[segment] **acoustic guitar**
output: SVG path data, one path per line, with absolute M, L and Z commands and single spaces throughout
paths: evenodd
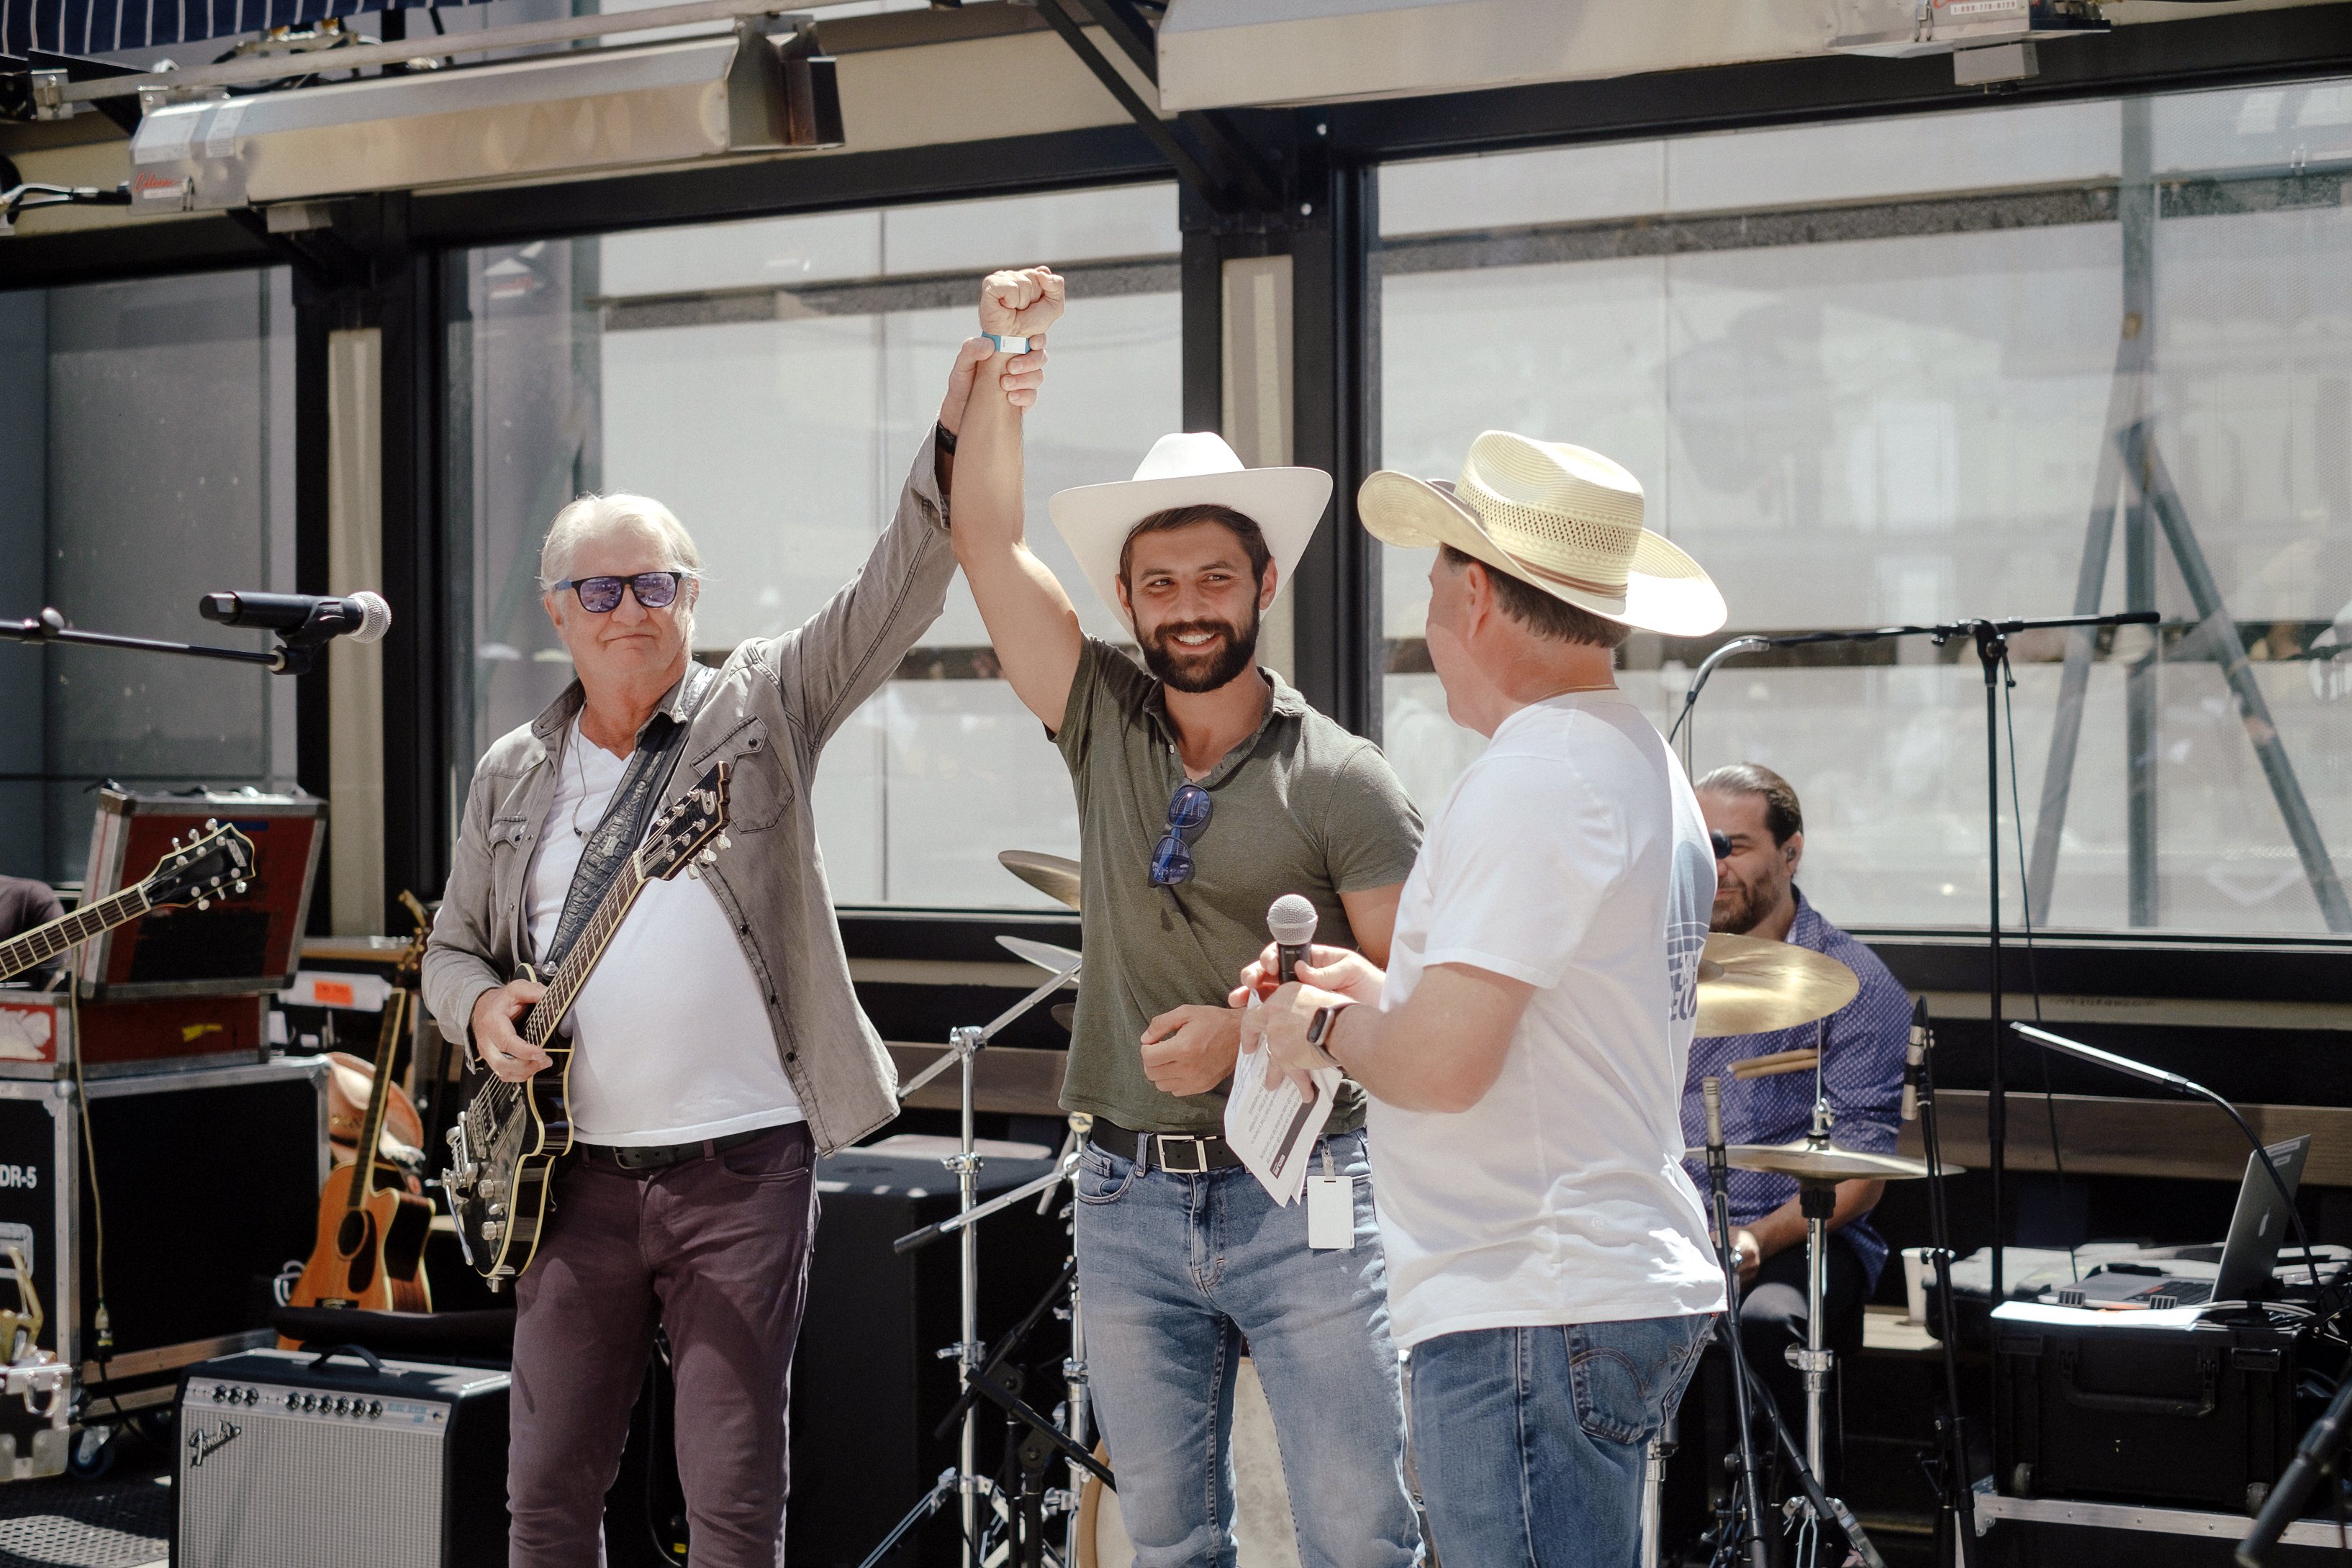
M 451 1160 L 441 1179 L 467 1260 L 496 1292 L 521 1274 L 533 1258 L 545 1219 L 555 1167 L 574 1142 L 566 1096 L 572 1050 L 558 1030 L 645 886 L 685 872 L 696 876 L 725 849 L 730 763 L 715 765 L 656 821 L 600 901 L 574 945 L 552 972 L 541 977 L 546 993 L 518 1023 L 520 1037 L 547 1051 L 551 1064 L 520 1083 L 493 1079 L 477 1092 L 447 1136 Z
M 12 976 L 64 955 L 79 944 L 161 907 L 192 904 L 205 910 L 214 899 L 245 892 L 257 858 L 252 841 L 233 826 L 208 821 L 202 836 L 192 834 L 185 847 L 174 837 L 171 848 L 143 882 L 0 943 L 0 979 Z
M 321 1192 L 315 1245 L 287 1302 L 291 1307 L 338 1307 L 405 1312 L 429 1312 L 433 1306 L 422 1259 L 435 1213 L 435 1204 L 416 1189 L 415 1179 L 383 1159 L 381 1148 L 394 1062 L 429 930 L 414 895 L 404 894 L 419 927 L 400 956 L 383 1009 L 370 1096 L 353 1162 L 331 1170 Z

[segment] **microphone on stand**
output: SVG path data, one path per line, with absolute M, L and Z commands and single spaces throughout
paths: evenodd
M 1918 1120 L 1925 1057 L 1931 1041 L 1926 1019 L 1926 1008 L 1923 1000 L 1916 1004 L 1909 1033 L 1900 1105 L 1900 1116 L 1903 1121 L 1915 1122 Z
M 353 643 L 369 643 L 381 640 L 388 631 L 393 618 L 389 603 L 374 591 L 362 590 L 339 597 L 237 591 L 214 592 L 199 600 L 198 612 L 203 618 L 226 625 L 259 627 L 276 631 L 287 641 L 322 641 L 337 635 L 348 636 Z
M 1278 982 L 1288 983 L 1296 979 L 1297 964 L 1307 958 L 1319 918 L 1313 904 L 1302 895 L 1293 894 L 1281 896 L 1269 908 L 1266 925 L 1277 949 Z

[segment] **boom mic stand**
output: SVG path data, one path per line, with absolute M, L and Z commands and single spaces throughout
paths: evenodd
M 2110 614 L 2027 619 L 1965 620 L 1929 625 L 1899 625 L 1849 632 L 1832 631 L 1733 640 L 1704 663 L 1684 702 L 1685 720 L 1715 664 L 1730 652 L 1843 643 L 1869 643 L 1890 638 L 1927 637 L 1939 646 L 1962 637 L 1973 643 L 1982 669 L 1985 701 L 1989 893 L 1989 997 L 1991 1039 L 1987 1124 L 1992 1231 L 1991 1298 L 1997 1303 L 2003 1300 L 2003 1180 L 2006 1133 L 2002 952 L 2001 862 L 2000 844 L 2000 695 L 2009 670 L 2009 638 L 2023 631 L 2049 629 L 2087 629 L 2158 622 L 2156 610 L 2140 610 Z
M 988 1349 L 978 1341 L 978 1219 L 977 1176 L 983 1163 L 975 1147 L 976 1063 L 979 1054 L 998 1033 L 1075 978 L 1083 964 L 1079 953 L 1048 945 L 1000 936 L 999 942 L 1025 960 L 1051 971 L 1048 978 L 983 1027 L 961 1027 L 950 1032 L 948 1051 L 899 1088 L 900 1105 L 952 1065 L 961 1066 L 960 1147 L 941 1164 L 959 1178 L 959 1210 L 953 1220 L 899 1239 L 896 1249 L 905 1251 L 939 1234 L 956 1233 L 960 1241 L 959 1343 L 940 1354 L 955 1359 L 967 1390 L 981 1381 Z M 976 1464 L 978 1414 L 976 1404 L 964 1406 L 958 1467 L 942 1474 L 929 1493 L 916 1503 L 866 1562 L 865 1568 L 873 1568 L 923 1519 L 937 1511 L 950 1493 L 959 1499 L 962 1568 L 982 1568 L 978 1508 L 982 1491 L 997 1492 L 993 1481 L 978 1474 Z M 1059 1170 L 986 1206 L 992 1212 L 1062 1177 Z
M 0 640 L 35 643 L 110 647 L 260 664 L 276 674 L 303 674 L 312 671 L 318 651 L 333 633 L 314 634 L 302 631 L 280 633 L 279 645 L 266 653 L 91 632 L 68 627 L 59 611 L 45 607 L 37 617 L 21 620 L 0 620 Z
M 1741 1488 L 1748 1523 L 1748 1553 L 1750 1568 L 1769 1568 L 1769 1551 L 1763 1533 L 1762 1490 L 1751 1425 L 1751 1388 L 1739 1319 L 1740 1306 L 1738 1254 L 1732 1245 L 1727 1191 L 1728 1166 L 1722 1128 L 1720 1080 L 1711 1075 L 1701 1080 L 1706 1120 L 1706 1157 L 1715 1240 L 1725 1274 L 1727 1306 L 1717 1325 L 1732 1369 Z M 1657 1561 L 1660 1519 L 1654 1511 L 1647 1521 L 1650 1560 Z M 1725 1563 L 1731 1543 L 1729 1538 L 1717 1542 L 1715 1562 Z
M 1929 1218 L 1947 1404 L 1946 1413 L 1938 1423 L 1944 1448 L 1941 1523 L 1954 1531 L 1955 1550 L 1950 1562 L 1961 1568 L 1976 1568 L 1977 1553 L 1973 1477 L 1960 1394 L 1957 1347 L 1958 1325 L 1950 1270 L 1952 1250 L 1933 1075 L 1933 1039 L 1925 999 L 1916 1002 L 1902 1103 L 1903 1119 L 1919 1121 L 1927 1167 Z

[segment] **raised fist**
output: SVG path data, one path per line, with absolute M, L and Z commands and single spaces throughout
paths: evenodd
M 1042 265 L 1031 268 L 993 272 L 982 281 L 980 307 L 981 330 L 1000 336 L 1034 336 L 1045 332 L 1062 316 L 1065 307 L 1064 278 Z

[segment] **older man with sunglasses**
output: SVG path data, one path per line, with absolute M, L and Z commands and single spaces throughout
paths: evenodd
M 862 1137 L 897 1113 L 891 1062 L 854 997 L 808 807 L 820 749 L 939 614 L 955 566 L 947 528 L 954 436 L 982 364 L 998 405 L 1033 401 L 1043 355 L 1004 360 L 977 338 L 960 351 L 934 437 L 920 447 L 893 520 L 859 572 L 797 630 L 740 643 L 715 672 L 691 660 L 700 557 L 669 509 L 642 496 L 583 497 L 557 515 L 541 553 L 546 605 L 578 678 L 538 720 L 497 740 L 477 768 L 423 978 L 433 1012 L 499 1079 L 520 1082 L 551 1064 L 515 1027 L 543 990 L 522 968 L 558 962 L 656 811 L 717 761 L 731 763 L 730 846 L 700 878 L 650 883 L 608 944 L 563 1027 L 573 1038 L 566 1089 L 580 1155 L 557 1176 L 552 1217 L 518 1284 L 511 1416 L 509 1561 L 519 1568 L 578 1568 L 601 1562 L 601 1520 L 656 1327 L 667 1332 L 677 1393 L 677 1454 L 698 1568 L 771 1568 L 783 1560 L 789 1375 L 816 1220 L 814 1158 Z
M 1288 893 L 1315 903 L 1323 939 L 1383 956 L 1419 836 L 1419 820 L 1379 749 L 1318 713 L 1255 655 L 1261 616 L 1287 579 L 1329 499 L 1329 476 L 1307 468 L 1247 470 L 1215 435 L 1163 437 L 1131 481 L 1061 492 L 1051 514 L 1093 587 L 1135 633 L 1142 662 L 1085 634 L 1063 587 L 1025 546 L 1018 443 L 991 441 L 985 460 L 966 444 L 955 545 L 1007 678 L 1063 752 L 1080 805 L 1084 973 L 1062 1104 L 1094 1118 L 1078 1176 L 1076 1239 L 1091 1378 L 1128 1531 L 1141 1568 L 1234 1562 L 1232 1432 L 1234 1381 L 1244 1347 L 1255 1362 L 1273 1417 L 1305 1568 L 1397 1568 L 1418 1558 L 1418 1535 L 1402 1473 L 1402 1414 L 1357 1092 L 1349 1090 L 1316 1156 L 1318 1170 L 1349 1178 L 1355 1204 L 1338 1247 L 1310 1249 L 1306 1204 L 1279 1207 L 1223 1142 L 1223 1084 L 1237 1060 L 1240 1016 L 1223 1002 L 1234 974 L 1264 945 L 1269 904 Z M 982 318 L 1059 307 L 1062 280 L 1041 269 L 992 277 Z M 1016 417 L 983 378 L 967 421 L 975 433 Z

